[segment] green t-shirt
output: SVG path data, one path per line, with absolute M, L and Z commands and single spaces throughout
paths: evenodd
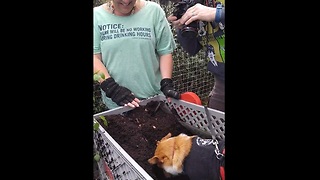
M 157 3 L 147 0 L 145 6 L 136 13 L 129 16 L 118 16 L 108 13 L 102 6 L 94 7 L 94 14 L 93 28 L 94 32 L 94 41 L 93 54 L 101 53 L 103 62 L 107 69 L 111 77 L 113 77 L 118 84 L 127 88 L 132 91 L 137 98 L 142 99 L 163 93 L 160 90 L 160 82 L 162 78 L 160 71 L 159 60 L 159 56 L 172 53 L 175 47 L 176 47 L 172 33 L 164 11 Z M 106 97 L 102 90 L 102 99 L 109 109 L 118 107 L 111 99 Z

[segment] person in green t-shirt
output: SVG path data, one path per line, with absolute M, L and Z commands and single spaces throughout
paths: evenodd
M 105 79 L 100 79 L 100 84 L 103 102 L 110 109 L 122 106 L 138 107 L 141 100 L 160 94 L 164 94 L 168 99 L 173 98 L 180 99 L 180 94 L 174 88 L 172 79 L 173 64 L 172 53 L 176 46 L 170 27 L 163 10 L 160 5 L 154 2 L 145 0 L 111 0 L 99 6 L 93 8 L 94 15 L 93 28 L 94 40 L 93 50 L 94 72 L 104 73 Z

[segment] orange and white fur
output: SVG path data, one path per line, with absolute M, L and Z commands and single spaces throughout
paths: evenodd
M 157 142 L 157 146 L 153 157 L 151 157 L 148 161 L 151 165 L 158 164 L 156 165 L 164 170 L 165 177 L 169 177 L 171 173 L 171 175 L 177 175 L 183 172 L 183 162 L 185 158 L 189 153 L 192 146 L 192 139 L 197 136 L 189 136 L 185 134 L 182 133 L 177 136 L 173 137 L 171 137 L 171 133 L 169 133 L 159 141 Z

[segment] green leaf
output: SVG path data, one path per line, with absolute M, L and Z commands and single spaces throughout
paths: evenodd
M 100 155 L 98 153 L 94 155 L 94 159 L 97 161 L 101 160 L 100 159 Z
M 105 79 L 105 74 L 101 73 L 99 73 L 101 78 L 104 79 Z
M 94 123 L 94 130 L 96 130 L 96 132 L 99 128 L 99 123 Z
M 102 122 L 105 124 L 103 125 L 108 126 L 108 122 L 106 120 Z
M 103 121 L 104 125 L 107 126 L 108 126 L 108 123 L 105 117 L 106 116 L 99 116 Z
M 101 78 L 101 76 L 97 74 L 94 74 L 94 81 L 99 81 Z

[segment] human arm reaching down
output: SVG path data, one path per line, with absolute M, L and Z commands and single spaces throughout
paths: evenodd
M 105 79 L 101 79 L 99 80 L 100 86 L 101 89 L 105 92 L 107 97 L 111 98 L 116 104 L 120 106 L 139 107 L 140 100 L 134 96 L 134 94 L 127 88 L 123 86 L 120 86 L 109 74 L 107 69 L 103 63 L 102 62 L 100 53 L 93 55 L 94 65 L 94 72 L 104 73 Z
M 180 93 L 177 92 L 174 87 L 172 79 L 171 80 L 173 68 L 173 63 L 172 54 L 167 54 L 165 55 L 160 56 L 160 72 L 161 70 L 162 79 L 160 83 L 161 86 L 161 90 L 168 99 L 170 102 L 170 97 L 177 99 L 180 99 Z

